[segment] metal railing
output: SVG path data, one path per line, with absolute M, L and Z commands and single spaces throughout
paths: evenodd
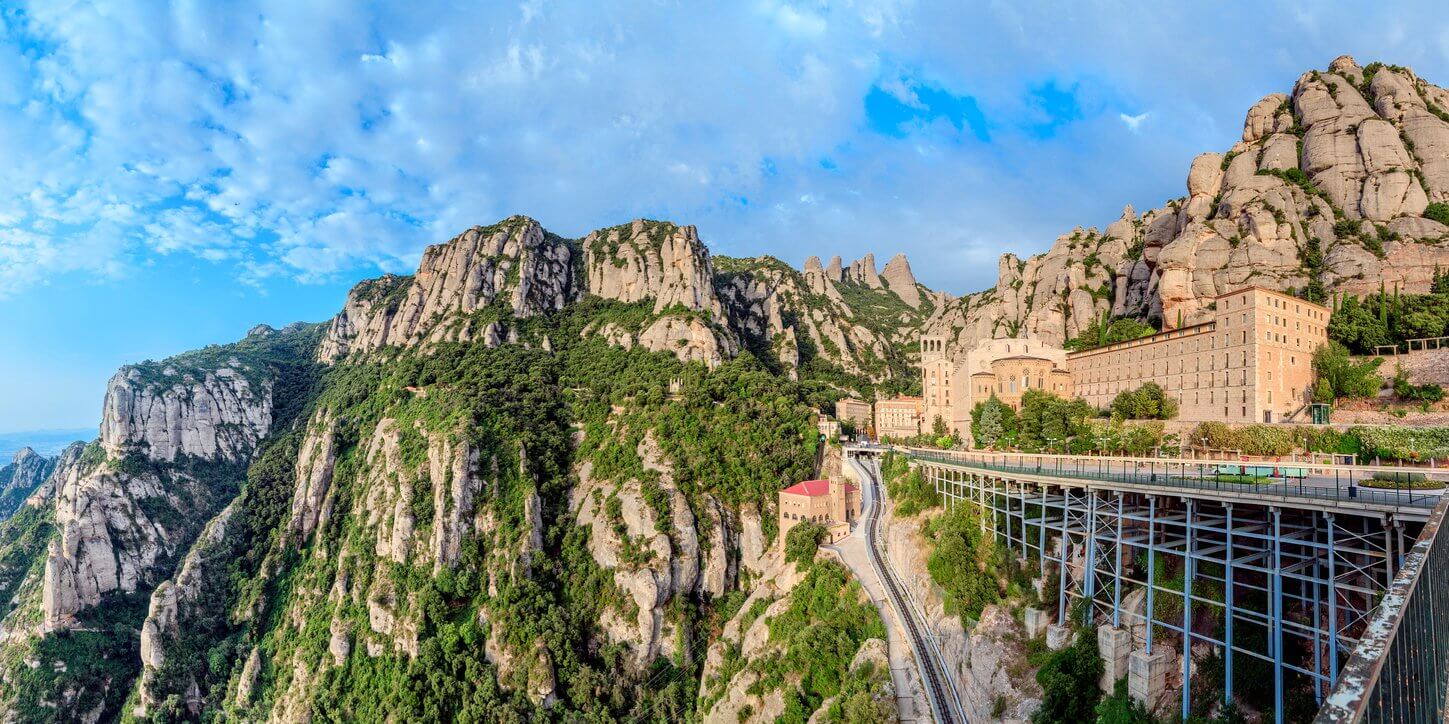
M 1315 724 L 1337 724 L 1351 722 L 1444 722 L 1449 691 L 1449 591 L 1449 542 L 1439 540 L 1448 498 L 1436 507 L 1417 541 L 1404 560 L 1402 568 L 1367 625 L 1355 651 L 1315 719 Z
M 1355 504 L 1370 504 L 1399 508 L 1432 509 L 1444 497 L 1445 489 L 1416 489 L 1411 481 L 1374 482 L 1374 474 L 1422 474 L 1425 480 L 1449 485 L 1449 469 L 1330 465 L 1301 462 L 1198 460 L 1175 458 L 1142 458 L 936 450 L 921 448 L 900 448 L 913 459 L 987 471 L 1091 481 L 1202 490 L 1288 500 L 1318 499 Z

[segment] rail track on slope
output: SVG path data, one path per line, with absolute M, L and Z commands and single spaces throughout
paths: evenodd
M 934 718 L 941 724 L 968 724 L 961 711 L 955 688 L 936 644 L 925 628 L 888 559 L 880 529 L 881 514 L 883 510 L 883 490 L 877 475 L 858 461 L 853 461 L 868 482 L 871 492 L 865 527 L 867 536 L 866 545 L 872 565 L 909 637 Z

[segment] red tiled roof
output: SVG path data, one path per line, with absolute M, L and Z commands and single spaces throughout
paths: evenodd
M 828 480 L 811 480 L 801 482 L 786 488 L 782 492 L 810 497 L 815 497 L 829 494 L 829 488 L 830 484 Z M 858 488 L 854 485 L 845 482 L 845 489 L 849 492 L 857 492 Z
M 811 480 L 798 483 L 786 488 L 783 492 L 811 497 L 827 495 L 829 491 L 829 480 Z

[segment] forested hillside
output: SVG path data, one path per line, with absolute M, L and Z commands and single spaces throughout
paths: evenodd
M 515 217 L 428 249 L 417 275 L 363 282 L 331 324 L 255 330 L 240 342 L 122 369 L 108 389 L 101 437 L 54 467 L 43 492 L 0 530 L 0 586 L 15 593 L 0 645 L 1 708 L 20 718 L 526 721 L 544 719 L 696 720 L 714 701 L 701 691 L 706 651 L 755 589 L 788 599 L 797 584 L 843 586 L 843 571 L 798 573 L 776 551 L 774 503 L 779 487 L 815 475 L 815 414 L 841 396 L 900 386 L 915 309 L 883 285 L 849 290 L 844 295 L 808 294 L 805 277 L 771 260 L 713 261 L 690 228 L 650 221 L 610 228 L 575 242 L 549 234 L 530 219 Z M 754 688 L 807 718 L 842 686 L 840 676 L 809 680 L 778 673 Z M 864 620 L 850 629 L 845 663 L 880 625 Z M 793 631 L 825 610 L 804 602 L 787 613 Z M 848 695 L 871 700 L 879 675 Z

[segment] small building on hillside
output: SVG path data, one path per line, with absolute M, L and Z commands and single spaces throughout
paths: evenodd
M 817 429 L 825 441 L 834 440 L 840 436 L 841 430 L 841 426 L 839 421 L 830 417 L 824 413 L 819 413 L 817 419 Z
M 814 522 L 827 527 L 829 542 L 836 542 L 849 534 L 851 524 L 859 517 L 861 510 L 860 492 L 857 486 L 847 483 L 838 483 L 827 480 L 812 480 L 795 484 L 780 491 L 778 495 L 779 525 L 779 539 L 782 547 L 791 528 L 803 521 Z
M 878 400 L 875 405 L 875 425 L 877 437 L 881 439 L 888 437 L 895 439 L 902 439 L 916 436 L 922 433 L 923 397 L 899 397 L 891 399 Z

